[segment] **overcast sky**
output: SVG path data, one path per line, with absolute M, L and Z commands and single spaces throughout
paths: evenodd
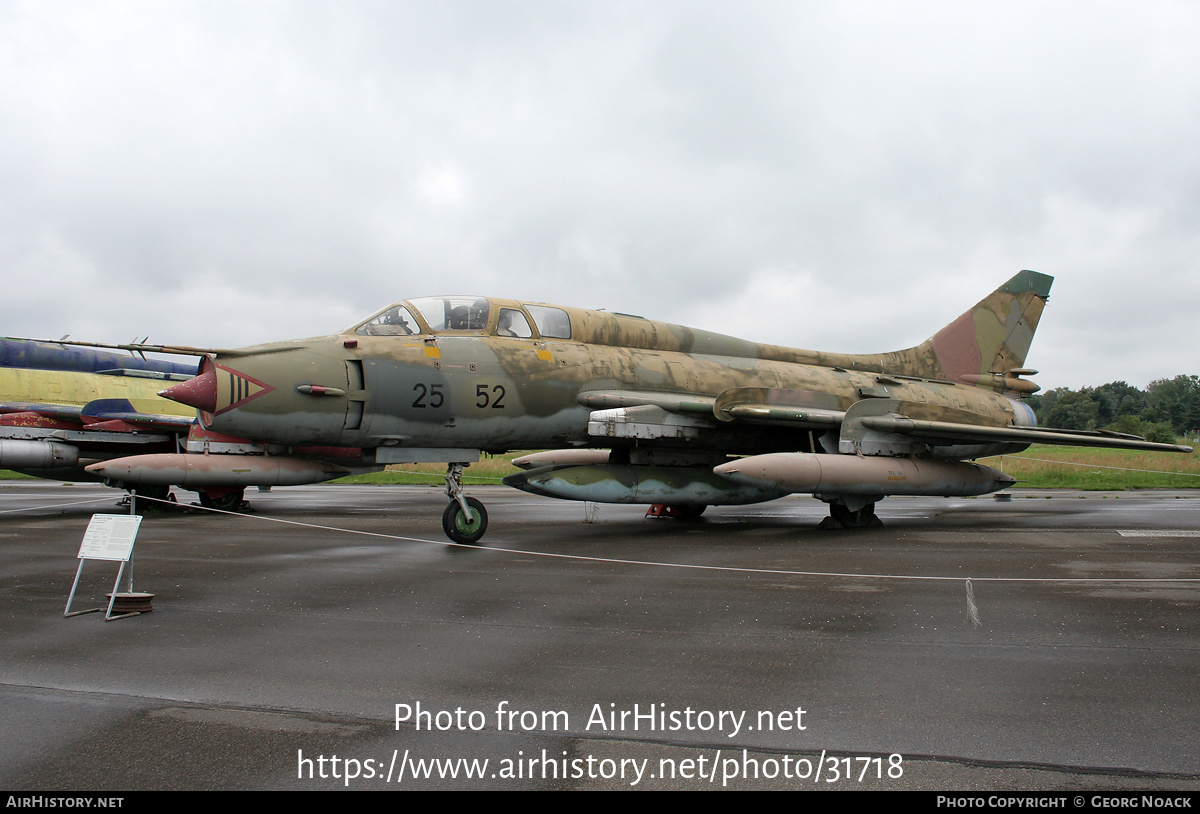
M 400 298 L 447 293 L 488 294 L 623 311 L 779 344 L 846 352 L 886 351 L 919 343 L 1023 267 L 1057 278 L 1028 361 L 1043 387 L 1132 383 L 1200 371 L 1200 4 L 1188 2 L 615 2 L 429 2 L 163 2 L 0 2 L 0 335 L 228 346 L 333 332 Z

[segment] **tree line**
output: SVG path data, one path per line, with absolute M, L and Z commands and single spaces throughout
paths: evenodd
M 1034 410 L 1040 426 L 1077 430 L 1093 430 L 1102 429 L 1143 436 L 1148 440 L 1174 444 L 1179 436 L 1193 436 L 1200 432 L 1200 377 L 1193 375 L 1181 375 L 1171 378 L 1152 381 L 1144 391 L 1123 381 L 1073 391 L 1067 388 L 1057 388 L 1029 397 L 1028 403 Z

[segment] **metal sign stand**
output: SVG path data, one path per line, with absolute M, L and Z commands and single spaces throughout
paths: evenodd
M 141 611 L 112 615 L 113 608 L 118 596 L 118 587 L 128 565 L 130 569 L 129 593 L 132 593 L 132 567 L 131 560 L 136 537 L 142 518 L 137 515 L 113 515 L 97 514 L 92 517 L 78 553 L 79 564 L 73 585 L 64 612 L 65 618 L 105 610 L 105 621 L 139 615 Z M 116 561 L 121 563 L 112 591 L 107 608 L 100 607 L 72 612 L 70 608 L 79 582 L 84 564 L 86 560 Z

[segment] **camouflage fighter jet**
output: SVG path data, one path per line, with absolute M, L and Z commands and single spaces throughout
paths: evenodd
M 1023 270 L 920 346 L 881 354 L 834 354 L 774 346 L 623 314 L 473 296 L 428 297 L 401 302 L 336 335 L 229 350 L 140 348 L 202 354 L 197 377 L 163 391 L 162 396 L 198 408 L 203 431 L 190 441 L 187 454 L 135 456 L 89 467 L 115 486 L 220 478 L 232 488 L 261 482 L 316 482 L 345 471 L 405 462 L 448 463 L 444 530 L 453 541 L 475 543 L 487 529 L 487 511 L 460 486 L 461 471 L 483 453 L 552 448 L 518 461 L 529 468 L 504 480 L 511 487 L 560 498 L 601 502 L 659 504 L 667 515 L 697 516 L 709 505 L 747 504 L 804 492 L 830 504 L 829 527 L 875 525 L 874 503 L 889 495 L 981 495 L 1007 487 L 1014 479 L 970 460 L 1046 443 L 1186 452 L 1191 448 L 1149 442 L 1135 436 L 1038 428 L 1025 398 L 1037 390 L 1024 363 L 1053 279 Z

